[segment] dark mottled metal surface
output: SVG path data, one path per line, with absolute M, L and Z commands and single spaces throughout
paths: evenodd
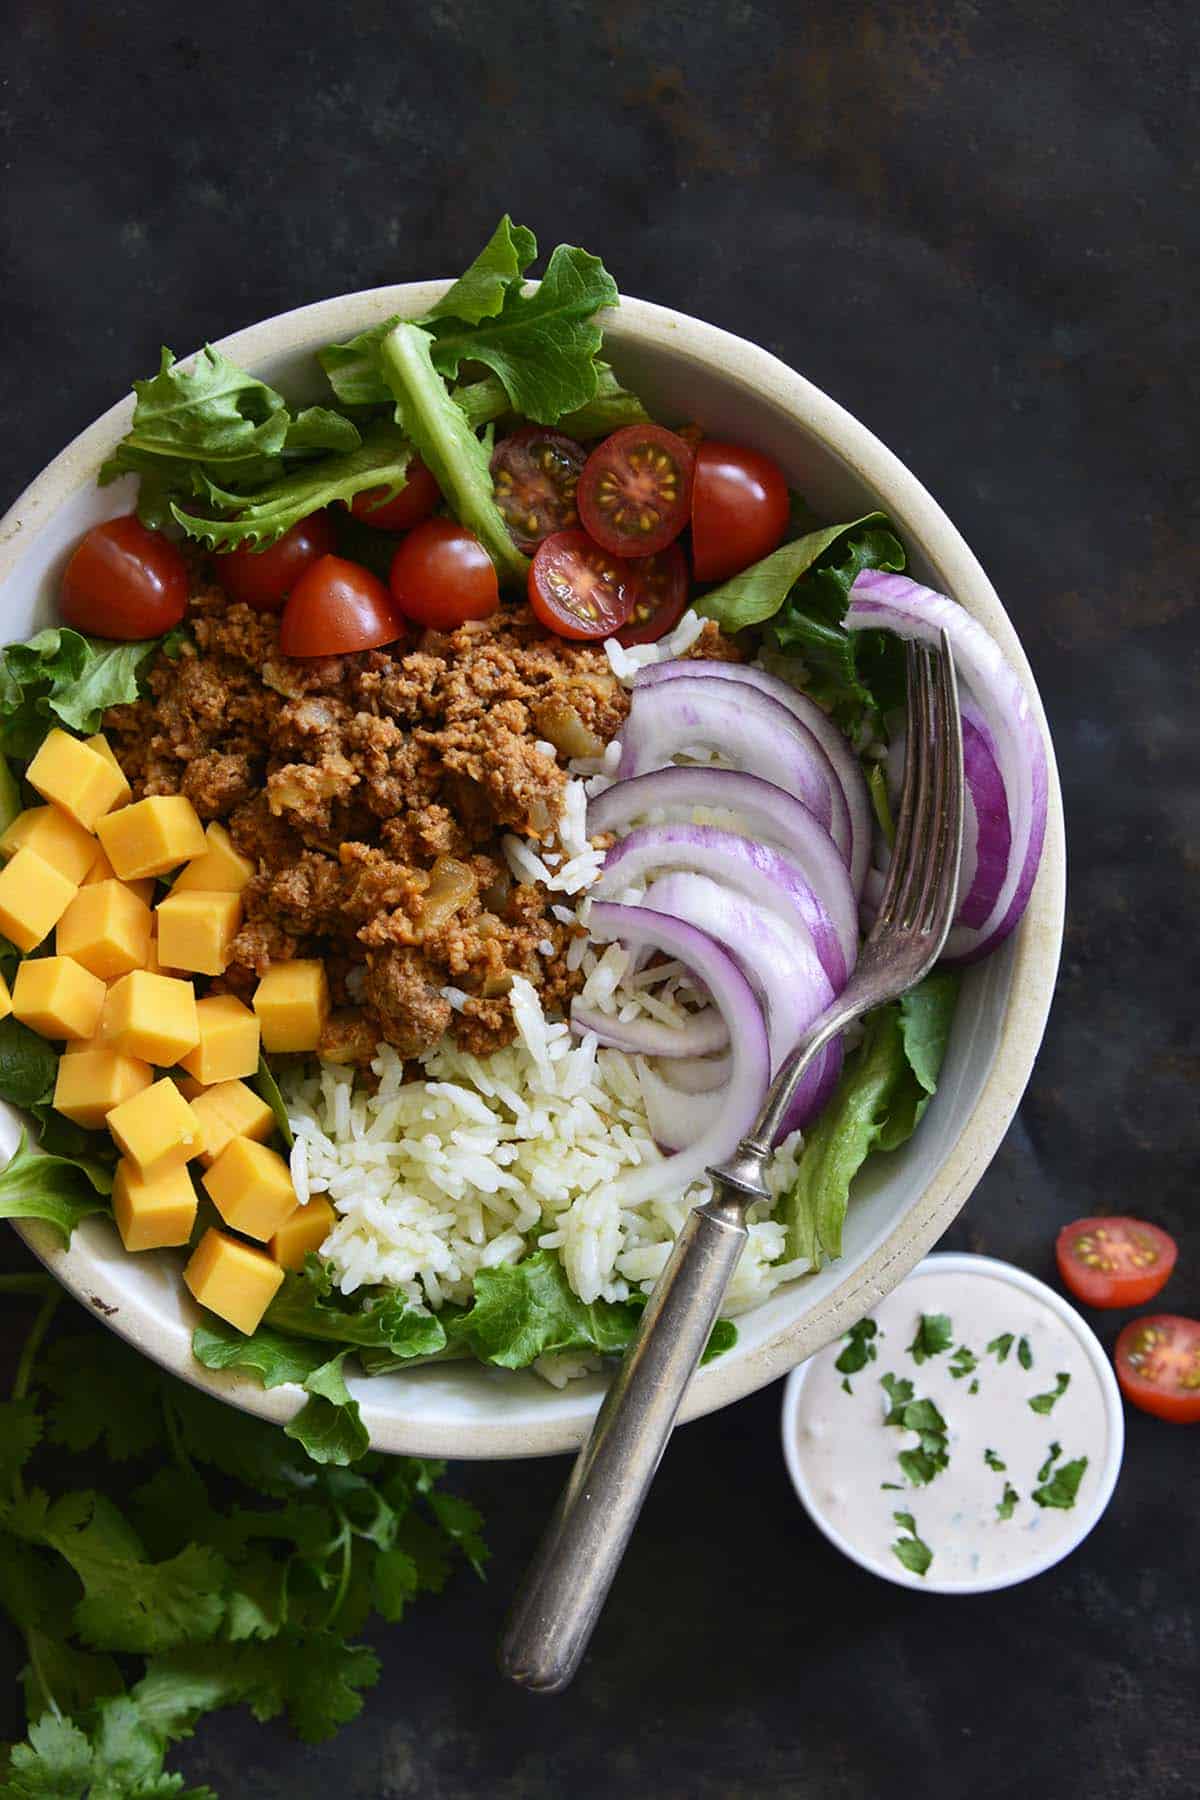
M 1196 1025 L 1200 867 L 1196 485 L 1196 13 L 1184 0 L 1099 9 L 1074 1 L 761 4 L 761 0 L 383 4 L 181 7 L 12 0 L 0 94 L 4 280 L 0 297 L 0 489 L 9 496 L 157 356 L 326 293 L 458 268 L 505 206 L 540 230 L 600 249 L 627 291 L 682 307 L 765 343 L 848 404 L 926 479 L 982 557 L 1024 637 L 1052 719 L 1064 780 L 1071 847 L 1070 921 L 1057 1005 L 1031 1090 L 1004 1148 L 949 1239 L 1047 1273 L 1055 1227 L 1079 1212 L 1137 1206 L 1177 1232 L 1185 1250 L 1170 1305 L 1200 1313 L 1200 1035 Z M 583 1676 L 568 1697 L 538 1702 L 502 1687 L 490 1659 L 505 1600 L 563 1476 L 561 1463 L 464 1468 L 460 1485 L 487 1509 L 496 1557 L 486 1589 L 464 1579 L 385 1641 L 386 1677 L 349 1735 L 317 1751 L 233 1715 L 205 1726 L 180 1763 L 226 1796 L 537 1800 L 634 1792 L 682 1800 L 769 1794 L 805 1799 L 1189 1796 L 1198 1791 L 1196 1434 L 1131 1418 L 1126 1471 L 1111 1511 L 1085 1550 L 1035 1584 L 986 1600 L 940 1601 L 887 1588 L 840 1560 L 795 1506 L 776 1447 L 778 1388 L 689 1428 L 674 1443 Z M 3 1688 L 5 1736 L 17 1720 Z

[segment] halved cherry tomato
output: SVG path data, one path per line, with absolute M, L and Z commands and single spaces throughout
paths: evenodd
M 1118 1379 L 1126 1398 L 1137 1407 L 1157 1417 L 1176 1423 L 1200 1422 L 1200 1322 L 1176 1315 L 1165 1314 L 1142 1317 L 1128 1323 L 1119 1335 L 1114 1352 Z
M 279 611 L 304 572 L 319 559 L 330 554 L 334 546 L 334 530 L 327 513 L 322 509 L 300 521 L 265 550 L 255 550 L 246 544 L 216 559 L 216 570 L 219 581 L 230 597 L 260 611 Z
M 576 498 L 583 525 L 594 540 L 610 553 L 626 557 L 643 557 L 662 550 L 680 534 L 689 520 L 693 463 L 692 449 L 682 438 L 658 425 L 645 424 L 623 427 L 601 442 L 589 455 L 580 478 Z
M 608 637 L 629 620 L 634 598 L 633 565 L 603 549 L 580 529 L 553 534 L 542 541 L 531 563 L 528 579 L 528 601 L 540 622 L 558 635 L 575 641 Z
M 1056 1241 L 1056 1256 L 1061 1279 L 1074 1296 L 1086 1304 L 1100 1309 L 1142 1306 L 1161 1291 L 1175 1266 L 1178 1252 L 1174 1240 L 1162 1229 L 1133 1217 L 1082 1218 L 1063 1228 Z
M 632 608 L 628 621 L 616 635 L 623 646 L 656 642 L 676 625 L 686 608 L 688 600 L 688 573 L 686 559 L 680 545 L 674 544 L 653 556 L 637 559 L 632 565 Z
M 279 645 L 285 655 L 298 658 L 332 656 L 393 643 L 406 637 L 406 624 L 396 608 L 385 584 L 363 566 L 334 555 L 325 555 L 309 566 L 302 574 L 290 593 L 280 622 Z
M 499 606 L 498 580 L 494 564 L 475 533 L 452 519 L 433 518 L 417 526 L 401 541 L 391 565 L 390 585 L 395 604 L 407 618 L 434 629 L 451 629 L 468 620 L 488 618 Z
M 562 433 L 536 426 L 524 426 L 498 443 L 490 463 L 495 499 L 517 548 L 530 555 L 546 536 L 579 525 L 575 492 L 588 455 L 579 443 Z
M 387 491 L 382 488 L 368 489 L 355 495 L 350 504 L 351 513 L 361 521 L 380 530 L 393 531 L 407 531 L 430 516 L 442 496 L 434 477 L 420 459 L 414 456 L 408 464 L 405 485 L 392 499 L 384 501 L 382 497 Z
M 133 641 L 161 635 L 179 623 L 185 612 L 189 584 L 186 564 L 177 546 L 160 534 L 148 529 L 132 513 L 90 528 L 73 551 L 62 577 L 60 611 L 65 623 L 84 633 L 110 639 Z
M 698 581 L 725 581 L 778 547 L 789 523 L 789 501 L 786 480 L 773 459 L 742 446 L 706 439 L 697 447 L 691 506 L 694 572 Z

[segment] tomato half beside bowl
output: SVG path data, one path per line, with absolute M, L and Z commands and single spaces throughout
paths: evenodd
M 1142 1316 L 1126 1325 L 1118 1337 L 1114 1353 L 1118 1380 L 1125 1397 L 1137 1408 L 1172 1423 L 1200 1423 L 1200 1322 L 1174 1314 Z
M 85 634 L 122 641 L 136 641 L 161 635 L 181 622 L 186 608 L 189 584 L 187 567 L 179 548 L 163 535 L 144 526 L 133 513 L 100 523 L 86 532 L 68 559 L 60 587 L 60 610 L 64 623 Z
M 407 627 L 385 584 L 367 568 L 331 553 L 320 558 L 306 569 L 291 591 L 281 617 L 279 638 L 282 654 L 297 658 L 333 656 L 391 644 L 407 637 Z
M 1056 1258 L 1061 1279 L 1072 1294 L 1085 1305 L 1103 1309 L 1143 1306 L 1163 1289 L 1175 1266 L 1179 1250 L 1170 1235 L 1153 1224 L 1127 1216 L 1081 1218 L 1062 1228 L 1056 1241 Z

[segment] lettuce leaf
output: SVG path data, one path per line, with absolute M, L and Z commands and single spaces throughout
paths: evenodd
M 338 501 L 348 502 L 364 489 L 386 488 L 389 500 L 404 487 L 412 450 L 407 439 L 392 422 L 379 421 L 365 430 L 357 446 L 341 454 L 327 456 L 278 479 L 247 498 L 205 481 L 204 494 L 212 506 L 237 516 L 203 518 L 172 503 L 172 516 L 190 537 L 221 553 L 245 544 L 267 548 L 303 518 Z
M 23 643 L 8 645 L 0 655 L 0 749 L 24 761 L 32 757 L 50 728 L 58 723 L 83 736 L 99 731 L 106 708 L 136 700 L 139 692 L 139 672 L 160 646 L 170 653 L 178 641 L 171 634 L 166 639 L 119 643 L 90 638 L 66 627 L 50 627 Z
M 872 513 L 852 522 L 818 528 L 792 540 L 694 602 L 699 614 L 714 620 L 729 635 L 774 618 L 780 612 L 797 582 L 824 556 L 849 536 L 887 521 L 882 513 Z
M 17 1147 L 0 1176 L 0 1218 L 38 1220 L 50 1224 L 67 1244 L 76 1225 L 85 1217 L 98 1212 L 109 1212 L 109 1206 L 98 1186 L 93 1170 L 81 1160 L 32 1151 L 23 1132 Z
M 805 1137 L 793 1185 L 779 1202 L 777 1214 L 788 1232 L 787 1259 L 805 1257 L 816 1267 L 823 1255 L 832 1260 L 841 1255 L 842 1231 L 853 1179 L 872 1150 L 894 1150 L 912 1135 L 936 1089 L 956 1005 L 959 979 L 955 971 L 936 970 L 900 1001 L 881 1008 L 867 1018 L 862 1042 L 849 1058 L 834 1097 Z
M 906 564 L 905 550 L 885 519 L 872 514 L 831 545 L 806 576 L 793 587 L 772 623 L 773 639 L 784 652 L 801 655 L 806 668 L 805 690 L 832 714 L 838 724 L 852 739 L 885 735 L 884 722 L 888 714 L 905 703 L 904 644 L 892 633 L 880 631 L 848 633 L 842 625 L 853 582 L 866 567 L 902 571 Z
M 492 559 L 502 580 L 524 582 L 529 562 L 514 546 L 506 524 L 494 501 L 488 445 L 475 435 L 461 409 L 455 403 L 433 361 L 433 340 L 426 330 L 403 320 L 390 330 L 381 348 L 382 367 L 413 445 L 436 480 L 453 514 L 477 534 Z
M 475 325 L 502 312 L 512 290 L 519 290 L 527 270 L 537 256 L 537 241 L 533 232 L 526 227 L 514 225 L 509 215 L 504 214 L 488 243 L 464 273 L 432 309 L 429 318 L 445 317 Z

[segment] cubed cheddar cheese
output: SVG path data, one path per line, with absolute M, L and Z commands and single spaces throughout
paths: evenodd
M 88 1038 L 70 1039 L 64 1044 L 64 1054 L 77 1054 L 81 1051 L 106 1047 L 113 1048 L 113 1023 L 112 1000 L 113 989 L 111 985 L 107 990 L 98 1022 L 92 1034 Z
M 256 1073 L 260 1054 L 260 1028 L 255 1014 L 233 995 L 212 995 L 196 1002 L 198 1041 L 194 1049 L 177 1059 L 185 1070 L 204 1085 L 233 1081 Z
M 44 940 L 61 919 L 79 891 L 76 884 L 31 849 L 24 847 L 18 849 L 0 872 L 0 930 L 22 953 L 28 953 Z
M 151 939 L 147 950 L 144 967 L 151 973 L 170 976 L 177 976 L 180 972 L 163 964 L 160 959 L 156 928 L 152 933 Z
M 289 1270 L 297 1270 L 303 1267 L 308 1252 L 318 1252 L 333 1226 L 337 1216 L 330 1202 L 319 1194 L 297 1209 L 277 1229 L 270 1239 L 269 1248 L 273 1259 L 282 1267 Z
M 151 1179 L 144 1178 L 130 1160 L 123 1157 L 118 1164 L 112 1192 L 113 1211 L 124 1249 L 133 1252 L 183 1245 L 187 1243 L 195 1223 L 198 1199 L 188 1170 L 183 1165 Z
M 121 880 L 131 880 L 160 875 L 193 858 L 200 856 L 206 848 L 203 828 L 191 802 L 185 796 L 151 796 L 111 813 L 98 822 L 97 831 L 106 854 Z
M 104 733 L 98 733 L 84 740 L 87 746 L 107 762 L 120 778 L 121 786 L 117 797 L 113 802 L 111 810 L 115 810 L 129 803 L 132 797 L 131 787 Z
M 243 1243 L 214 1227 L 209 1227 L 185 1267 L 182 1278 L 198 1303 L 248 1335 L 256 1329 L 284 1278 L 284 1270 L 263 1252 Z
M 225 1223 L 252 1238 L 267 1242 L 295 1209 L 297 1200 L 288 1165 L 277 1153 L 261 1143 L 240 1136 L 232 1139 L 201 1178 L 204 1186 Z
M 191 890 L 180 893 L 171 892 L 156 908 L 158 953 L 163 962 L 176 969 L 209 975 L 222 974 L 227 964 L 233 940 L 241 926 L 242 904 L 238 894 Z
M 330 1009 L 328 984 L 324 966 L 320 960 L 297 959 L 272 966 L 259 982 L 252 1003 L 261 1025 L 263 1049 L 269 1053 L 310 1052 L 316 1049 Z
M 206 848 L 203 854 L 185 866 L 173 882 L 172 892 L 192 890 L 241 893 L 255 872 L 255 863 L 237 850 L 227 829 L 217 821 L 206 827 Z
M 10 992 L 7 984 L 2 976 L 0 976 L 0 1019 L 7 1017 L 12 1011 L 12 1001 Z
M 232 1139 L 240 1136 L 263 1143 L 275 1130 L 275 1119 L 270 1106 L 253 1090 L 240 1080 L 225 1081 L 209 1087 L 203 1087 L 195 1081 L 186 1080 L 180 1084 L 201 1127 L 202 1137 L 199 1160 L 204 1169 L 210 1167 Z
M 164 1077 L 112 1109 L 107 1118 L 108 1127 L 121 1152 L 133 1161 L 142 1176 L 151 1178 L 183 1165 L 199 1151 L 201 1137 L 200 1128 L 188 1102 L 173 1081 Z M 81 1058 L 63 1058 L 64 1063 L 75 1064 Z
M 86 1046 L 74 1054 L 64 1055 L 59 1062 L 53 1104 L 55 1109 L 86 1129 L 101 1129 L 112 1111 L 150 1086 L 154 1079 L 151 1067 L 138 1059 L 122 1055 L 110 1046 Z
M 79 885 L 87 879 L 101 851 L 98 840 L 64 812 L 53 806 L 47 805 L 27 809 L 17 815 L 0 837 L 0 855 L 8 858 L 21 848 L 29 848 L 72 883 Z
M 107 1025 L 117 1049 L 161 1066 L 173 1065 L 200 1043 L 197 1002 L 191 982 L 139 969 L 129 972 L 113 985 L 109 996 Z
M 85 876 L 81 885 L 85 886 L 94 885 L 104 881 L 118 879 L 116 873 L 98 841 L 95 840 L 97 854 L 92 866 Z M 124 884 L 148 906 L 152 903 L 156 885 L 155 878 L 145 878 L 140 880 L 130 881 Z
M 86 831 L 94 831 L 101 817 L 109 812 L 127 785 L 121 771 L 85 743 L 57 727 L 48 733 L 27 769 L 26 777 L 30 784 L 44 799 L 58 807 Z
M 19 1021 L 47 1038 L 91 1038 L 97 1032 L 106 995 L 105 983 L 69 956 L 55 955 L 22 961 L 18 968 L 12 996 L 12 1010 Z
M 64 912 L 56 933 L 56 947 L 61 954 L 68 955 L 107 982 L 145 965 L 154 919 L 149 907 L 121 880 L 112 879 L 80 888 Z

